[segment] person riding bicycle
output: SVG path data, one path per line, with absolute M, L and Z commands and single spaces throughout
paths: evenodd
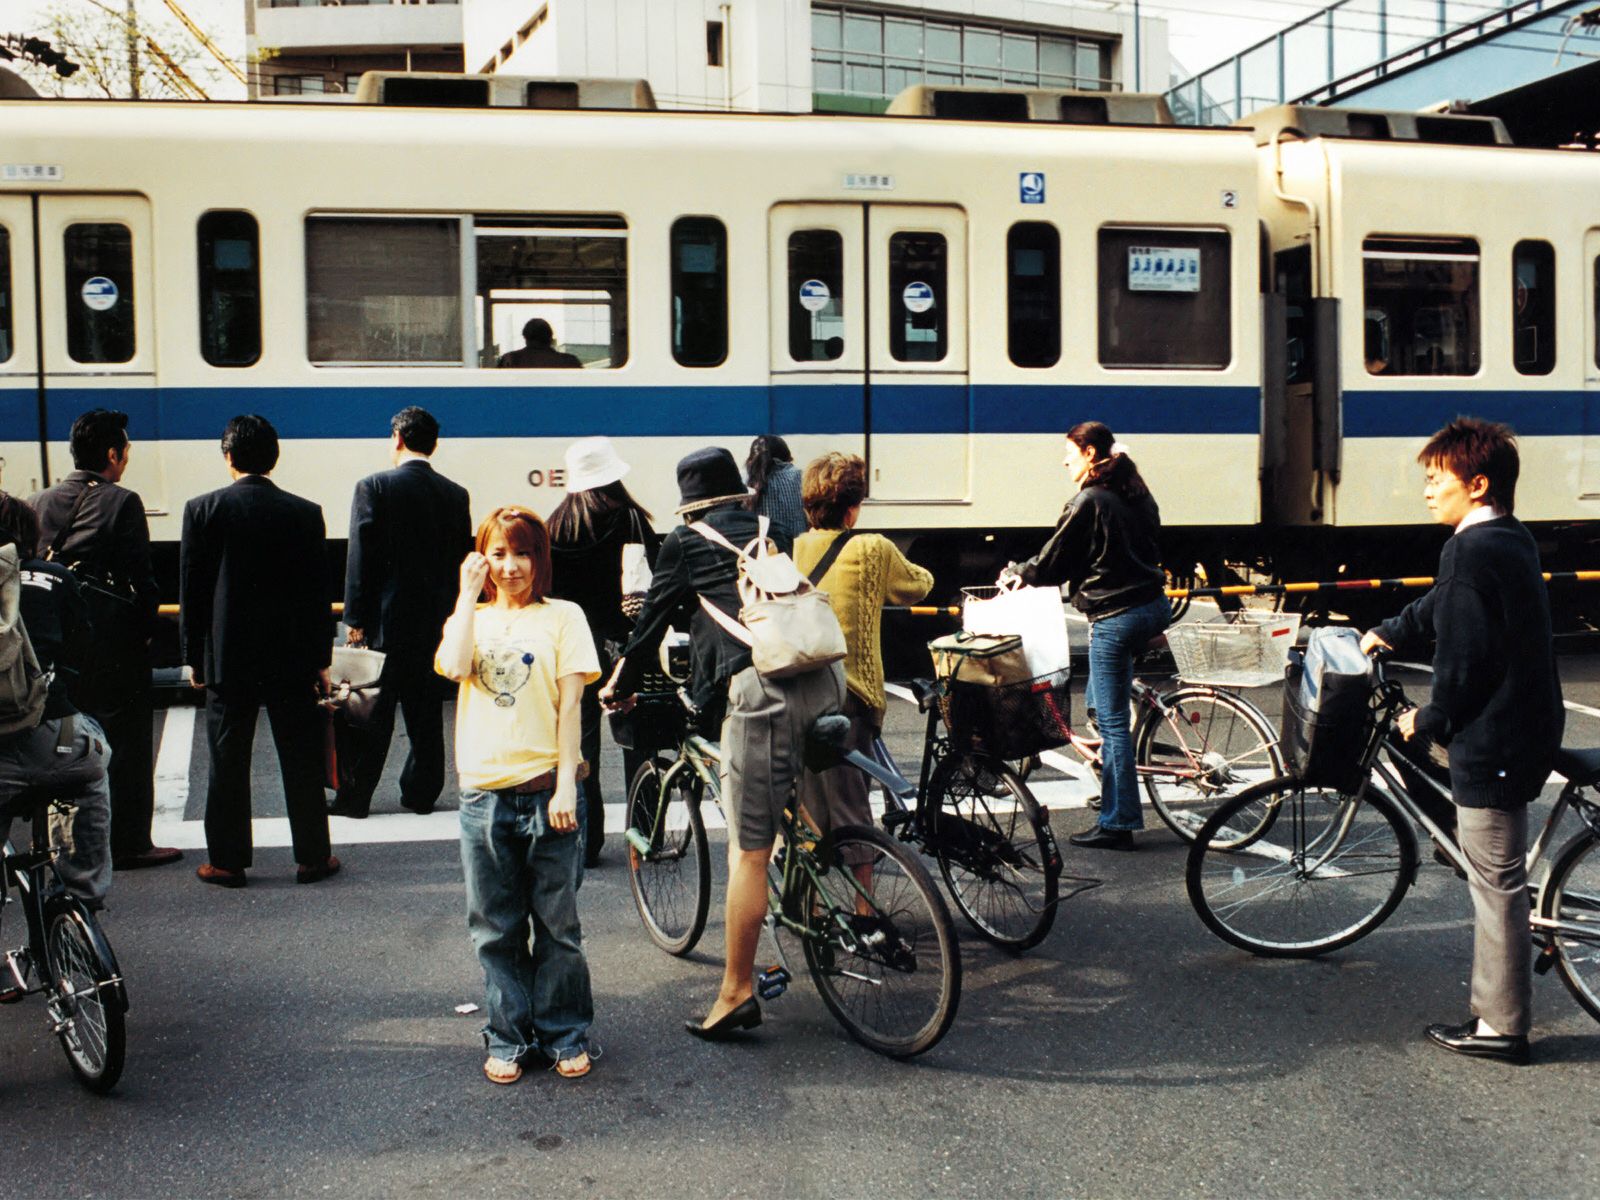
M 1512 513 L 1520 463 L 1516 442 L 1508 426 L 1462 417 L 1435 433 L 1417 457 L 1426 472 L 1425 502 L 1437 520 L 1455 529 L 1444 547 L 1433 589 L 1362 637 L 1363 650 L 1402 649 L 1434 640 L 1432 694 L 1427 704 L 1400 716 L 1396 727 L 1407 741 L 1424 734 L 1447 746 L 1459 846 L 1473 868 L 1468 878 L 1476 914 L 1471 994 L 1472 1017 L 1460 1025 L 1430 1024 L 1425 1033 L 1434 1043 L 1458 1054 L 1527 1063 L 1532 993 L 1527 879 L 1528 809 L 1547 779 L 1560 743 L 1565 714 L 1554 656 L 1549 602 L 1536 542 Z
M 727 956 L 721 989 L 706 1018 L 685 1021 L 688 1032 L 715 1041 L 762 1023 L 754 993 L 753 972 L 761 928 L 767 912 L 767 869 L 785 803 L 802 769 L 803 735 L 817 716 L 844 707 L 844 672 L 839 664 L 781 679 L 762 676 L 753 668 L 750 648 L 727 632 L 697 602 L 703 600 L 736 620 L 741 606 L 736 587 L 739 563 L 735 555 L 692 529 L 702 522 L 735 546 L 745 546 L 759 537 L 759 517 L 745 507 L 747 493 L 733 455 L 722 447 L 708 447 L 689 454 L 676 465 L 681 502 L 676 512 L 687 520 L 665 537 L 658 554 L 653 579 L 634 631 L 600 697 L 606 706 L 627 708 L 669 625 L 689 603 L 692 669 L 690 695 L 705 729 L 720 719 L 723 757 L 722 795 L 729 823 L 729 878 L 726 900 Z M 790 550 L 789 537 L 774 530 L 768 537 L 782 552 Z
M 51 839 L 62 851 L 55 863 L 66 889 L 92 909 L 100 908 L 111 884 L 109 746 L 99 725 L 76 707 L 72 694 L 91 649 L 91 626 L 87 606 L 71 573 L 59 565 L 36 557 L 40 523 L 32 508 L 16 497 L 0 493 L 0 546 L 16 546 L 20 583 L 20 616 L 37 660 L 50 682 L 42 716 L 36 725 L 0 737 L 0 840 L 4 839 L 13 819 L 26 815 L 11 803 L 25 792 L 35 795 L 43 792 L 70 808 L 70 814 L 50 813 Z

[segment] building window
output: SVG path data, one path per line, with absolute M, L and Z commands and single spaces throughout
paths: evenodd
M 14 332 L 12 312 L 13 306 L 10 255 L 10 235 L 6 228 L 0 226 L 0 363 L 9 360 L 12 355 Z
M 117 222 L 69 225 L 64 235 L 67 330 L 68 356 L 77 363 L 125 363 L 134 358 L 136 347 L 132 235 L 128 227 Z
M 951 20 L 928 20 L 903 14 L 889 15 L 848 5 L 812 5 L 812 39 L 815 92 L 888 99 L 914 85 L 997 85 L 1094 90 L 1111 90 L 1109 45 L 1100 41 Z
M 461 365 L 462 352 L 460 220 L 455 218 L 387 218 L 309 216 L 306 221 L 307 317 L 308 356 L 316 364 L 364 364 Z
M 1368 374 L 1394 376 L 1475 375 L 1480 366 L 1479 246 L 1471 239 L 1373 237 L 1363 242 L 1364 286 L 1364 347 Z
M 1099 235 L 1099 363 L 1111 369 L 1221 369 L 1231 362 L 1231 286 L 1230 237 L 1228 232 L 1147 228 L 1103 228 Z
M 1512 304 L 1514 340 L 1513 346 L 1514 362 L 1518 372 L 1525 375 L 1546 375 L 1553 371 L 1556 359 L 1555 280 L 1555 253 L 1551 244 L 1541 241 L 1521 241 L 1515 248 Z
M 948 336 L 947 301 L 947 244 L 943 235 L 929 232 L 900 232 L 892 235 L 889 242 L 889 344 L 892 357 L 899 362 L 938 362 L 946 357 Z
M 628 355 L 627 229 L 623 219 L 613 216 L 478 217 L 474 224 L 476 271 L 475 315 L 480 366 L 519 369 L 561 368 L 614 369 L 625 365 Z
M 273 91 L 278 95 L 324 94 L 327 90 L 327 81 L 323 75 L 276 75 L 272 77 Z
M 844 347 L 843 238 L 836 230 L 796 230 L 790 236 L 788 246 L 789 341 L 791 359 L 797 362 L 817 362 L 837 360 L 844 354 Z
M 1043 368 L 1055 365 L 1060 358 L 1060 263 L 1059 234 L 1053 225 L 1041 222 L 1018 222 L 1011 227 L 1007 240 L 1008 347 L 1010 361 L 1020 367 Z
M 198 260 L 201 349 L 205 362 L 218 367 L 246 367 L 258 362 L 261 352 L 261 322 L 258 227 L 255 218 L 247 212 L 219 211 L 203 214 L 198 224 Z
M 715 367 L 726 361 L 728 346 L 726 231 L 721 221 L 708 217 L 684 217 L 675 222 L 671 231 L 672 350 L 675 361 L 689 367 Z
M 724 43 L 724 24 L 720 21 L 707 21 L 706 29 L 707 65 L 711 67 L 723 67 Z

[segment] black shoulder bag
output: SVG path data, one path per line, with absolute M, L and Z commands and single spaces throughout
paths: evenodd
M 126 650 L 144 642 L 144 633 L 137 628 L 135 592 L 131 582 L 118 579 L 110 572 L 85 559 L 62 561 L 60 551 L 71 534 L 87 497 L 100 484 L 96 481 L 88 481 L 44 557 L 49 561 L 58 562 L 72 574 L 82 594 L 93 625 L 94 642 L 100 654 L 114 660 L 121 658 Z
M 809 574 L 808 579 L 813 587 L 820 587 L 821 581 L 836 561 L 848 542 L 854 537 L 857 531 L 852 528 L 842 532 L 833 542 Z

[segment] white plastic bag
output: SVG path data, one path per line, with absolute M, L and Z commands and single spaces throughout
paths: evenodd
M 653 574 L 646 556 L 646 547 L 641 543 L 627 543 L 622 546 L 621 559 L 621 605 L 623 613 L 631 620 L 636 619 L 642 610 L 644 599 L 649 590 Z
M 1065 615 L 1059 590 L 1055 588 L 1018 586 L 970 590 L 982 593 L 995 592 L 992 596 L 968 596 L 963 607 L 963 627 L 968 633 L 1011 634 L 1021 636 L 1029 671 L 1034 678 L 1070 669 L 1070 649 Z

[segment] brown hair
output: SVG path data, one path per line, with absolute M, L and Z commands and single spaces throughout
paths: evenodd
M 1096 421 L 1080 422 L 1067 431 L 1066 437 L 1082 450 L 1093 448 L 1096 454 L 1096 460 L 1084 481 L 1083 486 L 1103 486 L 1128 501 L 1139 501 L 1151 494 L 1136 465 L 1128 454 L 1113 454 L 1116 438 L 1108 426 Z
M 495 535 L 501 535 L 512 552 L 528 554 L 532 562 L 530 602 L 541 603 L 550 592 L 552 573 L 549 536 L 545 524 L 537 514 L 523 507 L 512 505 L 498 508 L 489 514 L 479 526 L 476 534 L 475 549 L 480 554 L 486 554 L 490 542 Z M 497 592 L 491 571 L 484 584 L 484 596 L 491 603 L 496 599 Z
M 812 461 L 805 469 L 802 482 L 802 503 L 809 525 L 816 529 L 842 529 L 847 512 L 864 502 L 866 491 L 865 461 L 859 456 L 830 452 Z
M 1520 472 L 1520 460 L 1514 433 L 1507 425 L 1461 416 L 1433 435 L 1419 454 L 1417 461 L 1427 468 L 1443 468 L 1467 484 L 1480 475 L 1487 480 L 1488 488 L 1484 500 L 1506 515 L 1513 514 L 1516 485 Z
M 40 531 L 40 525 L 35 511 L 24 501 L 12 495 L 0 493 L 0 546 L 9 542 L 15 543 L 19 560 L 28 560 L 36 557 Z

